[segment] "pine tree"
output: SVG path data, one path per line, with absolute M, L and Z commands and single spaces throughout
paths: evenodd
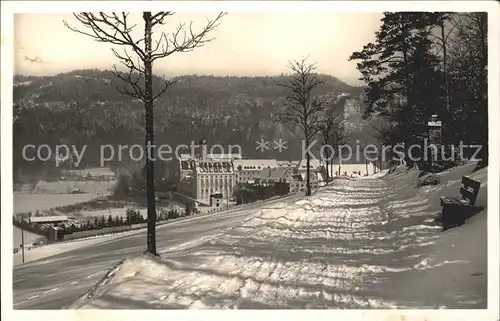
M 427 121 L 432 114 L 442 114 L 443 106 L 440 100 L 440 91 L 442 87 L 442 81 L 437 68 L 439 61 L 432 52 L 431 30 L 434 25 L 427 13 L 409 12 L 399 12 L 397 13 L 384 13 L 380 29 L 376 34 L 376 42 L 365 45 L 362 51 L 353 53 L 349 60 L 358 60 L 357 68 L 362 74 L 362 78 L 368 85 L 366 92 L 367 114 L 379 114 L 386 119 L 389 124 L 386 131 L 381 132 L 384 143 L 393 145 L 403 143 L 407 146 L 414 144 L 421 145 L 427 134 Z

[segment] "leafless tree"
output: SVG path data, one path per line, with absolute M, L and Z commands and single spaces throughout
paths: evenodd
M 288 89 L 290 93 L 286 98 L 285 102 L 280 111 L 278 111 L 277 115 L 282 123 L 292 124 L 300 129 L 303 133 L 306 147 L 310 146 L 312 139 L 321 131 L 321 119 L 326 100 L 314 95 L 314 91 L 325 82 L 318 77 L 316 71 L 316 65 L 307 63 L 307 57 L 300 60 L 290 62 L 289 66 L 293 73 L 293 76 L 290 82 L 279 81 L 275 81 L 278 86 Z M 310 173 L 310 160 L 311 156 L 309 152 L 306 153 L 306 195 L 311 196 Z
M 338 140 L 341 140 L 340 144 L 344 143 L 344 138 L 338 137 L 344 131 L 342 122 L 343 114 L 343 107 L 347 99 L 346 97 L 342 97 L 336 99 L 330 103 L 326 107 L 322 115 L 320 123 L 320 130 L 324 143 L 329 147 L 324 149 L 326 166 L 326 181 L 328 182 L 330 178 L 330 173 L 333 177 L 333 161 L 335 156 L 335 152 L 339 144 Z
M 344 116 L 341 114 L 335 116 L 332 121 L 333 121 L 332 129 L 330 135 L 330 144 L 335 152 L 337 150 L 338 167 L 338 174 L 341 175 L 341 162 L 342 164 L 341 158 L 345 152 L 345 150 L 339 147 L 347 143 L 348 134 L 346 133 Z M 332 159 L 331 168 L 333 173 L 333 161 Z
M 153 44 L 152 36 L 155 28 L 165 25 L 169 17 L 173 16 L 174 12 L 167 11 L 158 13 L 146 12 L 142 13 L 144 23 L 143 36 L 135 40 L 132 36 L 132 32 L 138 26 L 130 22 L 129 13 L 124 12 L 100 13 L 83 12 L 73 14 L 80 24 L 81 29 L 72 26 L 64 20 L 64 25 L 72 31 L 88 36 L 97 41 L 123 47 L 123 53 L 111 48 L 113 53 L 126 70 L 125 72 L 119 71 L 115 64 L 113 67 L 115 76 L 122 80 L 126 84 L 121 88 L 117 88 L 122 94 L 127 95 L 142 102 L 145 108 L 145 144 L 147 152 L 146 163 L 147 232 L 147 252 L 157 255 L 155 230 L 156 222 L 156 212 L 154 182 L 154 102 L 175 82 L 171 79 L 164 78 L 162 88 L 157 92 L 153 92 L 153 79 L 152 69 L 154 61 L 167 57 L 175 53 L 189 52 L 202 46 L 214 39 L 206 38 L 208 34 L 216 28 L 225 13 L 220 13 L 212 20 L 208 20 L 203 28 L 197 31 L 193 30 L 192 25 L 180 24 L 172 34 L 162 31 L 158 40 Z

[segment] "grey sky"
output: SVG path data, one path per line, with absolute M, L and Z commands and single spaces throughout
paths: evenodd
M 317 62 L 319 72 L 333 75 L 350 84 L 359 84 L 355 63 L 346 61 L 351 53 L 361 49 L 364 44 L 374 40 L 374 33 L 380 25 L 381 13 L 336 12 L 315 13 L 275 12 L 231 12 L 222 19 L 220 26 L 210 34 L 214 41 L 190 53 L 176 54 L 154 64 L 154 73 L 173 76 L 183 74 L 244 75 L 250 76 L 263 75 L 274 75 L 288 72 L 287 65 L 288 60 L 309 56 L 311 62 Z M 63 24 L 64 19 L 74 26 L 81 27 L 71 14 L 20 14 L 15 16 L 15 73 L 27 74 L 48 75 L 75 69 L 92 68 L 106 69 L 117 62 L 108 45 L 94 41 L 87 37 L 68 30 Z M 201 13 L 177 13 L 163 30 L 172 31 L 181 21 L 188 22 L 193 21 L 195 30 L 200 28 L 208 18 L 216 17 L 214 12 Z M 142 18 L 140 13 L 132 13 L 131 17 L 139 33 L 142 26 Z

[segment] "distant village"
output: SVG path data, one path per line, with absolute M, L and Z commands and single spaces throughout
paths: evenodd
M 281 182 L 288 183 L 290 193 L 305 191 L 307 178 L 307 160 L 282 161 L 274 159 L 244 159 L 241 154 L 236 153 L 230 154 L 215 154 L 207 153 L 207 146 L 206 141 L 201 141 L 201 155 L 180 154 L 179 165 L 180 177 L 177 190 L 192 197 L 199 206 L 221 207 L 235 202 L 234 193 L 238 185 L 262 185 L 266 186 Z M 338 166 L 326 166 L 325 162 L 316 158 L 310 158 L 310 180 L 311 188 L 317 188 L 326 185 L 327 170 L 330 178 L 337 176 L 365 176 L 373 174 L 380 170 L 375 162 L 347 162 L 341 164 L 340 171 Z

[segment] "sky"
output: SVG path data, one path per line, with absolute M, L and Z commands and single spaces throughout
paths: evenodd
M 285 74 L 289 72 L 288 61 L 308 57 L 308 61 L 317 64 L 317 71 L 332 75 L 351 85 L 361 85 L 355 62 L 347 61 L 352 52 L 361 50 L 363 45 L 374 40 L 374 32 L 378 30 L 382 13 L 338 12 L 233 12 L 229 12 L 220 22 L 219 26 L 208 36 L 214 40 L 189 53 L 177 53 L 162 60 L 157 60 L 153 67 L 155 74 L 170 76 L 194 74 L 252 76 Z M 72 70 L 89 68 L 110 69 L 117 61 L 108 44 L 97 42 L 86 36 L 74 32 L 63 26 L 64 19 L 72 26 L 82 29 L 81 24 L 70 14 L 16 14 L 14 20 L 15 49 L 14 47 L 15 74 L 50 75 Z M 180 12 L 169 18 L 168 22 L 157 31 L 156 36 L 162 31 L 170 33 L 182 22 L 193 22 L 193 29 L 198 30 L 203 27 L 207 19 L 215 18 L 216 12 Z M 129 19 L 138 25 L 133 33 L 134 39 L 139 39 L 143 28 L 142 15 L 138 13 L 131 13 Z

